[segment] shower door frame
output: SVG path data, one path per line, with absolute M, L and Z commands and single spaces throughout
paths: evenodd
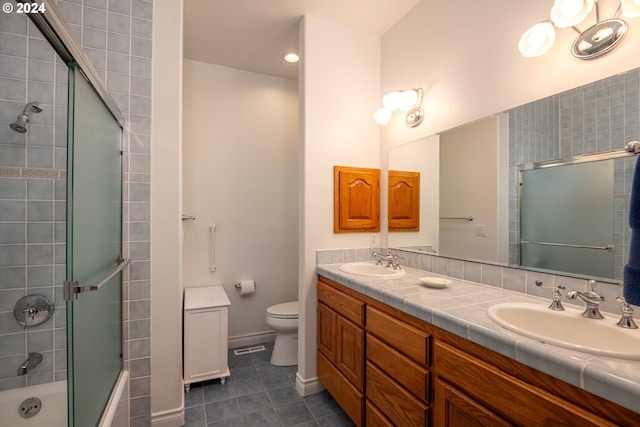
M 38 0 L 38 3 L 43 5 L 44 12 L 27 15 L 67 66 L 78 68 L 91 86 L 98 97 L 104 104 L 121 130 L 121 139 L 126 124 L 124 115 L 108 92 L 97 72 L 55 4 L 52 0 Z M 83 291 L 82 287 L 68 290 L 66 300 L 75 300 L 78 296 L 74 292 Z M 73 411 L 75 399 L 73 393 L 68 393 L 68 410 Z M 119 272 L 128 264 L 128 260 L 120 260 Z M 72 426 L 73 413 L 68 413 L 68 419 Z M 29 0 L 16 0 L 21 3 L 34 3 Z M 68 390 L 74 390 L 74 384 L 68 384 Z M 70 329 L 73 325 L 67 325 L 67 336 Z M 73 348 L 68 346 L 67 352 L 72 352 Z M 69 365 L 68 371 L 74 368 Z M 73 128 L 67 130 L 73 133 Z M 123 367 L 121 366 L 121 377 Z M 69 72 L 73 72 L 70 67 Z M 73 102 L 70 98 L 68 102 Z

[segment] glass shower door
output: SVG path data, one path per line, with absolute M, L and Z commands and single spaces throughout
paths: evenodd
M 614 277 L 614 225 L 615 221 L 614 190 L 614 170 L 613 159 L 586 163 L 572 164 L 522 171 L 521 202 L 521 264 L 525 266 L 575 273 L 594 277 Z
M 122 331 L 121 270 L 125 263 L 121 258 L 122 236 L 122 129 L 78 67 L 72 63 L 69 67 L 69 110 L 67 200 L 67 281 L 65 285 L 65 298 L 67 302 L 68 379 L 69 395 L 69 425 L 79 427 L 98 425 L 122 366 Z

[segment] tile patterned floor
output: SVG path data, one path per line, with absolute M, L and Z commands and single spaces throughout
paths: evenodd
M 349 427 L 354 425 L 343 411 L 326 391 L 302 398 L 295 391 L 295 377 L 298 366 L 286 367 L 276 367 L 269 364 L 273 343 L 264 343 L 266 351 L 237 356 L 229 350 L 229 364 L 231 375 L 223 385 L 219 380 L 215 380 L 194 384 L 189 393 L 185 393 L 185 426 L 190 427 L 221 426 L 227 427 L 242 426 L 298 426 L 302 427 L 313 426 Z

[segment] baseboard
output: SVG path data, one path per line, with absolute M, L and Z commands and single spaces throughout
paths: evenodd
M 178 408 L 151 414 L 151 425 L 154 427 L 178 427 L 183 425 L 185 421 L 184 407 Z
M 296 375 L 296 389 L 299 395 L 303 396 L 303 397 L 311 395 L 316 394 L 324 390 L 325 388 L 322 384 L 317 377 L 310 379 L 305 380 L 299 376 L 299 372 Z
M 248 346 L 264 343 L 267 342 L 271 342 L 275 340 L 275 331 L 267 331 L 239 336 L 229 337 L 228 340 L 228 347 L 229 349 Z

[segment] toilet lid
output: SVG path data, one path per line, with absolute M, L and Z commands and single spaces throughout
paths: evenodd
M 268 307 L 266 311 L 268 315 L 272 317 L 283 318 L 298 318 L 298 301 L 290 302 L 278 304 Z

